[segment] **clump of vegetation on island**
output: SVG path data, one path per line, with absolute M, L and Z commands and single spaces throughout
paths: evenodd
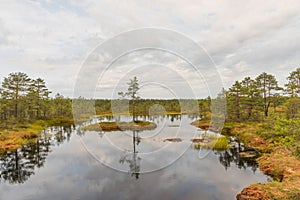
M 205 120 L 199 119 L 201 120 L 197 120 L 191 123 L 191 125 L 195 126 L 204 130 L 208 130 L 210 126 L 210 122 L 209 120 Z
M 93 124 L 83 127 L 82 126 L 82 130 L 97 131 L 116 131 L 135 130 L 133 131 L 150 130 L 154 129 L 157 127 L 155 123 L 147 121 L 144 121 L 136 120 L 136 108 L 135 103 L 141 98 L 136 94 L 138 94 L 139 86 L 138 80 L 135 76 L 134 78 L 130 80 L 127 84 L 128 84 L 128 87 L 127 92 L 119 92 L 119 95 L 123 98 L 128 97 L 129 99 L 130 108 L 132 115 L 132 122 L 101 122 L 98 124 Z
M 230 146 L 230 145 L 227 138 L 224 136 L 210 136 L 206 138 L 202 138 L 200 139 L 196 138 L 192 139 L 193 144 L 195 149 L 205 148 L 220 151 L 228 149 Z
M 155 123 L 147 121 L 137 121 L 133 122 L 102 122 L 95 124 L 88 125 L 81 128 L 82 130 L 87 131 L 118 131 L 133 130 L 137 131 L 146 130 L 152 130 L 156 128 L 157 126 Z
M 182 142 L 182 139 L 180 138 L 167 138 L 162 141 L 164 142 Z

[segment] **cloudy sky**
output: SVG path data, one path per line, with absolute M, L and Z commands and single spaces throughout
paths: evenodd
M 148 1 L 78 0 L 1 0 L 0 5 L 0 74 L 1 80 L 11 72 L 20 71 L 25 72 L 32 78 L 40 77 L 45 79 L 50 90 L 61 93 L 66 96 L 72 97 L 76 83 L 84 65 L 92 64 L 85 61 L 92 59 L 91 54 L 101 47 L 102 43 L 122 33 L 146 27 L 151 27 L 171 30 L 181 34 L 196 42 L 206 51 L 211 58 L 226 89 L 236 80 L 240 80 L 246 76 L 254 77 L 264 71 L 275 75 L 282 86 L 289 72 L 300 66 L 300 1 L 296 0 L 286 1 L 210 1 L 192 0 L 184 1 L 156 0 Z M 91 71 L 97 78 L 96 96 L 102 98 L 109 98 L 113 96 L 112 91 L 125 89 L 124 84 L 130 77 L 137 75 L 140 79 L 143 86 L 141 93 L 144 97 L 197 97 L 206 96 L 208 92 L 201 92 L 215 77 L 200 79 L 204 76 L 210 77 L 209 73 L 196 76 L 195 69 L 179 56 L 175 56 L 168 52 L 159 52 L 155 48 L 127 54 L 119 58 L 107 56 L 113 64 L 103 73 L 107 67 L 98 63 L 97 71 Z M 111 47 L 118 50 L 120 46 L 130 46 L 131 41 L 127 41 Z M 174 43 L 180 44 L 180 40 L 174 39 Z M 154 35 L 152 41 L 156 40 L 159 35 Z M 188 44 L 181 50 L 189 49 Z M 203 87 L 197 88 L 201 83 Z M 147 37 L 153 37 L 149 33 Z M 91 74 L 85 74 L 89 78 Z

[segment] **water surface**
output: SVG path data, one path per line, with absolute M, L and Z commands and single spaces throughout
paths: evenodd
M 158 128 L 154 130 L 137 132 L 127 131 L 106 132 L 80 131 L 79 126 L 63 127 L 52 127 L 45 130 L 38 141 L 15 152 L 9 152 L 1 157 L 0 199 L 129 199 L 234 199 L 237 193 L 250 184 L 267 181 L 268 177 L 262 174 L 257 167 L 257 163 L 253 160 L 240 157 L 237 149 L 234 148 L 219 152 L 205 149 L 199 150 L 195 149 L 190 141 L 194 136 L 198 137 L 206 133 L 190 125 L 195 116 L 177 116 L 158 116 L 144 119 L 151 120 L 158 124 Z M 164 142 L 163 140 L 170 137 L 180 137 L 184 141 L 176 143 Z M 129 121 L 128 117 L 123 116 L 118 120 Z M 99 119 L 94 119 L 87 123 L 95 123 Z M 112 120 L 104 117 L 103 121 Z

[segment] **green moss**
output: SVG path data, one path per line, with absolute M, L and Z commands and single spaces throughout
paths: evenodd
M 194 148 L 196 149 L 200 149 L 201 147 L 205 148 L 212 149 L 220 151 L 228 149 L 230 146 L 228 140 L 225 136 L 218 137 L 214 136 L 211 136 L 209 139 L 210 141 L 206 143 L 194 143 Z
M 202 147 L 201 143 L 195 143 L 193 144 L 195 149 L 200 149 Z
M 213 148 L 216 150 L 224 150 L 230 147 L 230 146 L 226 137 L 224 136 L 220 137 L 219 137 L 216 142 Z

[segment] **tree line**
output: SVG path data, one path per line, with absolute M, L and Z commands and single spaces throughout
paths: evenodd
M 293 118 L 298 117 L 299 113 L 299 109 L 300 103 L 299 99 L 300 91 L 300 68 L 299 68 L 291 72 L 287 78 L 287 82 L 284 87 L 280 87 L 274 75 L 263 72 L 258 76 L 254 79 L 249 77 L 245 77 L 242 81 L 237 81 L 226 91 L 227 103 L 227 114 L 226 119 L 229 121 L 258 121 L 270 115 L 270 109 L 273 108 L 273 113 L 285 113 L 288 118 Z
M 40 78 L 34 79 L 29 77 L 26 73 L 20 72 L 13 72 L 8 75 L 3 81 L 0 88 L 0 121 L 3 122 L 21 122 L 30 120 L 45 119 L 49 119 L 57 117 L 68 117 L 72 116 L 72 104 L 71 99 L 65 98 L 61 95 L 57 93 L 54 98 L 50 98 L 51 91 L 47 88 L 44 80 Z
M 249 76 L 240 81 L 235 81 L 231 88 L 221 90 L 220 96 L 226 96 L 227 103 L 226 110 L 226 121 L 238 122 L 247 121 L 260 121 L 272 114 L 285 114 L 288 119 L 299 117 L 300 113 L 300 68 L 290 72 L 286 83 L 283 88 L 279 86 L 275 76 L 264 72 L 253 79 Z M 34 79 L 22 72 L 12 72 L 2 81 L 0 89 L 0 122 L 19 122 L 31 120 L 60 118 L 67 117 L 72 117 L 72 99 L 63 96 L 57 93 L 54 97 L 50 97 L 51 91 L 47 88 L 44 80 L 40 78 Z M 214 101 L 210 96 L 204 99 L 197 100 L 198 108 L 194 107 L 195 100 L 189 99 L 182 100 L 172 99 L 167 100 L 155 99 L 137 99 L 134 104 L 134 110 L 137 115 L 148 115 L 150 109 L 159 104 L 167 113 L 189 113 L 198 110 L 203 117 L 211 118 L 211 108 Z M 112 113 L 112 111 L 121 113 L 129 109 L 125 107 L 131 104 L 126 99 L 114 100 L 103 99 L 91 100 L 79 97 L 76 106 L 81 107 L 84 113 L 86 108 L 83 104 L 94 103 L 95 114 Z

